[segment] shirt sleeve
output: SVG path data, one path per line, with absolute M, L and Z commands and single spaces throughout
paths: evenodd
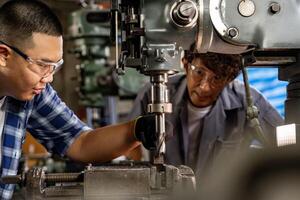
M 28 121 L 27 129 L 38 141 L 46 147 L 48 151 L 63 156 L 66 152 L 68 148 L 73 142 L 83 131 L 92 130 L 87 126 L 67 107 L 65 103 L 61 101 L 57 94 L 52 87 L 48 84 L 43 92 L 35 97 L 32 111 Z

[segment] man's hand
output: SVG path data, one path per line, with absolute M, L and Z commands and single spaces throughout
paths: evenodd
M 138 117 L 135 122 L 134 133 L 137 140 L 141 141 L 143 145 L 146 149 L 151 150 L 151 151 L 156 150 L 157 146 L 158 135 L 156 131 L 155 124 L 155 114 L 149 114 L 147 115 Z M 173 131 L 173 127 L 171 123 L 166 120 L 166 139 L 172 137 Z

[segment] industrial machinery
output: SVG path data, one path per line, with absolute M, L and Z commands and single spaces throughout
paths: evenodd
M 155 163 L 123 163 L 87 167 L 84 171 L 76 173 L 58 173 L 50 174 L 41 168 L 36 168 L 15 176 L 2 177 L 2 182 L 9 184 L 14 184 L 18 183 L 23 186 L 23 191 L 25 199 L 78 199 L 156 199 L 167 199 L 171 196 L 187 192 L 192 194 L 196 186 L 194 172 L 188 166 L 171 166 L 163 163 L 165 125 L 164 120 L 164 112 L 171 112 L 171 106 L 168 102 L 166 83 L 168 75 L 180 70 L 181 51 L 177 51 L 174 44 L 163 44 L 161 49 L 154 45 L 149 52 L 151 57 L 155 56 L 155 60 L 151 59 L 149 64 L 154 68 L 144 68 L 144 74 L 150 75 L 150 79 L 153 86 L 153 102 L 149 107 L 154 113 L 158 113 L 157 118 L 158 125 L 157 130 L 160 134 L 159 152 L 155 157 Z M 109 61 L 110 53 L 109 26 L 110 12 L 98 6 L 91 0 L 88 6 L 71 14 L 69 37 L 75 44 L 73 52 L 82 62 L 77 67 L 80 86 L 79 91 L 81 104 L 93 110 L 91 114 L 91 126 L 98 119 L 95 114 L 100 113 L 99 108 L 103 110 L 108 108 L 106 100 L 115 95 L 128 96 L 133 96 L 145 81 L 147 77 L 139 75 L 140 63 L 133 58 L 130 62 L 135 63 L 136 68 L 118 68 L 117 73 L 124 73 L 124 76 L 117 76 Z M 120 38 L 118 33 L 124 33 L 116 28 L 116 45 L 121 37 L 122 47 L 125 42 L 122 34 Z M 134 37 L 126 41 L 130 43 L 143 42 Z M 139 51 L 140 45 L 132 50 L 133 55 Z M 120 49 L 116 48 L 116 56 Z M 114 123 L 111 119 L 108 123 Z M 125 55 L 132 56 L 120 51 Z M 109 110 L 110 115 L 114 114 Z M 168 61 L 164 62 L 167 57 Z
M 150 76 L 151 88 L 151 102 L 148 106 L 148 112 L 156 114 L 156 133 L 158 137 L 157 145 L 157 149 L 153 154 L 153 164 L 163 164 L 165 151 L 165 113 L 172 113 L 172 106 L 169 102 L 168 97 L 168 92 L 166 84 L 168 80 L 168 76 L 180 71 L 183 48 L 189 48 L 188 43 L 184 43 L 183 40 L 188 40 L 192 33 L 196 34 L 195 27 L 197 23 L 198 13 L 195 2 L 189 1 L 194 8 L 191 19 L 182 23 L 187 23 L 186 27 L 178 27 L 170 21 L 169 7 L 173 2 L 165 1 L 130 1 L 124 0 L 120 2 L 116 1 L 112 1 L 112 14 L 113 20 L 112 31 L 115 38 L 116 49 L 118 49 L 118 33 L 121 32 L 121 54 L 116 56 L 116 70 L 120 75 L 128 67 L 137 69 L 143 74 Z
M 72 13 L 69 18 L 68 39 L 74 44 L 74 48 L 69 52 L 74 54 L 80 60 L 80 64 L 76 65 L 77 74 L 76 78 L 78 82 L 79 86 L 77 89 L 80 104 L 86 107 L 87 115 L 87 122 L 90 127 L 97 127 L 117 123 L 118 119 L 116 108 L 117 100 L 117 96 L 124 98 L 134 98 L 137 92 L 146 81 L 146 77 L 138 75 L 139 73 L 133 69 L 128 69 L 125 76 L 120 77 L 114 72 L 113 67 L 115 63 L 111 60 L 112 45 L 110 41 L 110 17 L 109 2 L 105 2 L 98 4 L 91 0 L 88 3 L 82 2 L 82 8 Z
M 20 175 L 1 178 L 3 182 L 25 185 L 23 198 L 32 200 L 45 199 L 82 199 L 88 200 L 103 199 L 119 200 L 146 199 L 152 200 L 161 199 L 168 199 L 172 193 L 174 195 L 193 191 L 195 183 L 194 175 L 191 169 L 184 166 L 176 167 L 165 165 L 163 169 L 160 169 L 147 163 L 125 163 L 117 165 L 112 165 L 97 167 L 88 166 L 83 172 L 75 173 L 60 173 L 48 174 L 41 168 L 35 168 L 27 172 Z
M 288 89 L 288 98 L 285 103 L 286 111 L 286 123 L 300 123 L 300 92 L 300 75 L 299 60 L 300 38 L 297 33 L 297 27 L 300 27 L 299 12 L 300 5 L 298 0 L 206 0 L 112 0 L 111 16 L 112 20 L 112 35 L 115 41 L 116 49 L 116 69 L 119 74 L 123 74 L 127 67 L 136 69 L 141 73 L 150 77 L 152 102 L 148 105 L 148 112 L 156 114 L 156 131 L 158 138 L 157 149 L 154 153 L 152 163 L 145 167 L 139 168 L 137 164 L 120 167 L 98 168 L 91 168 L 84 171 L 83 191 L 85 199 L 95 199 L 106 194 L 105 183 L 114 188 L 111 183 L 119 184 L 119 191 L 122 191 L 122 187 L 127 188 L 133 195 L 137 192 L 128 189 L 129 182 L 141 172 L 146 183 L 139 185 L 139 189 L 148 184 L 143 190 L 148 194 L 148 199 L 155 198 L 155 191 L 163 191 L 155 187 L 156 183 L 166 189 L 174 186 L 176 182 L 186 182 L 193 183 L 194 178 L 191 171 L 185 168 L 189 172 L 186 180 L 180 173 L 180 168 L 164 165 L 165 141 L 165 113 L 171 113 L 172 107 L 168 100 L 168 91 L 166 85 L 169 76 L 180 70 L 183 50 L 189 49 L 191 44 L 196 43 L 196 50 L 203 53 L 207 52 L 243 54 L 245 65 L 267 66 L 266 65 L 279 66 L 279 79 L 289 81 Z M 40 181 L 35 182 L 44 189 L 35 195 L 48 191 L 42 186 L 49 179 L 42 172 L 38 171 L 26 177 L 38 177 Z M 128 193 L 120 193 L 110 190 L 106 190 L 126 198 Z M 104 172 L 105 168 L 114 172 L 109 172 L 109 179 Z M 110 180 L 106 182 L 101 182 L 104 175 Z M 121 36 L 121 45 L 119 49 L 120 34 Z M 76 182 L 79 175 L 75 174 Z M 59 191 L 57 185 L 54 191 Z M 136 199 L 143 199 L 139 195 Z M 17 179 L 26 180 L 20 177 Z
M 154 163 L 163 163 L 163 156 L 165 149 L 164 141 L 165 127 L 164 115 L 172 110 L 171 106 L 168 102 L 168 98 L 166 84 L 168 76 L 179 70 L 182 50 L 188 50 L 194 42 L 196 46 L 196 50 L 200 53 L 211 52 L 220 53 L 239 54 L 243 56 L 244 66 L 254 65 L 259 66 L 279 66 L 279 79 L 289 81 L 287 88 L 288 98 L 285 103 L 286 111 L 286 123 L 299 123 L 300 109 L 299 92 L 299 71 L 298 62 L 300 44 L 296 29 L 300 23 L 298 14 L 299 2 L 295 0 L 288 1 L 252 0 L 159 0 L 147 1 L 113 0 L 112 15 L 114 17 L 115 41 L 119 30 L 122 34 L 121 54 L 116 56 L 117 64 L 117 70 L 122 72 L 126 67 L 137 68 L 142 74 L 149 75 L 152 87 L 151 91 L 152 101 L 148 107 L 149 113 L 155 113 L 157 117 L 156 127 L 159 138 L 157 151 L 154 156 Z M 254 117 L 258 112 L 253 109 Z M 261 138 L 259 134 L 255 136 Z

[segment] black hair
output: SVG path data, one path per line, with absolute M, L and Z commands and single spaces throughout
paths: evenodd
M 212 71 L 217 75 L 225 79 L 230 81 L 236 78 L 239 74 L 241 70 L 242 63 L 241 60 L 241 56 L 238 54 L 224 54 L 208 52 L 206 53 L 199 53 L 195 51 L 195 45 L 192 45 L 190 50 L 186 51 L 185 52 L 184 59 L 189 63 L 190 63 L 196 58 L 200 58 L 203 63 L 206 67 Z
M 62 26 L 58 18 L 51 10 L 47 5 L 37 0 L 11 0 L 8 1 L 0 7 L 0 40 L 8 43 L 12 45 L 21 45 L 27 40 L 31 38 L 33 33 L 41 33 L 46 34 L 52 36 L 62 36 L 63 32 Z

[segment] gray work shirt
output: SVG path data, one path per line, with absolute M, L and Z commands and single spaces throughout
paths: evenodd
M 209 113 L 203 118 L 203 122 L 201 135 L 197 157 L 197 168 L 194 170 L 198 177 L 201 176 L 212 159 L 216 157 L 221 151 L 231 150 L 235 150 L 239 148 L 243 140 L 249 131 L 253 131 L 246 119 L 246 106 L 244 86 L 240 81 L 234 80 L 224 88 Z M 188 96 L 186 80 L 185 75 L 177 75 L 170 78 L 168 84 L 170 101 L 173 105 L 173 113 L 166 115 L 166 120 L 169 120 L 173 125 L 173 137 L 166 141 L 166 163 L 177 166 L 183 164 L 188 166 L 188 154 L 189 144 L 187 108 Z M 254 104 L 260 110 L 259 119 L 260 123 L 264 132 L 269 138 L 275 142 L 275 129 L 277 125 L 282 125 L 284 121 L 274 107 L 256 90 L 251 87 L 251 92 Z M 139 92 L 134 104 L 132 112 L 130 113 L 129 118 L 133 118 L 147 113 L 147 105 L 150 99 L 150 85 L 148 84 Z

